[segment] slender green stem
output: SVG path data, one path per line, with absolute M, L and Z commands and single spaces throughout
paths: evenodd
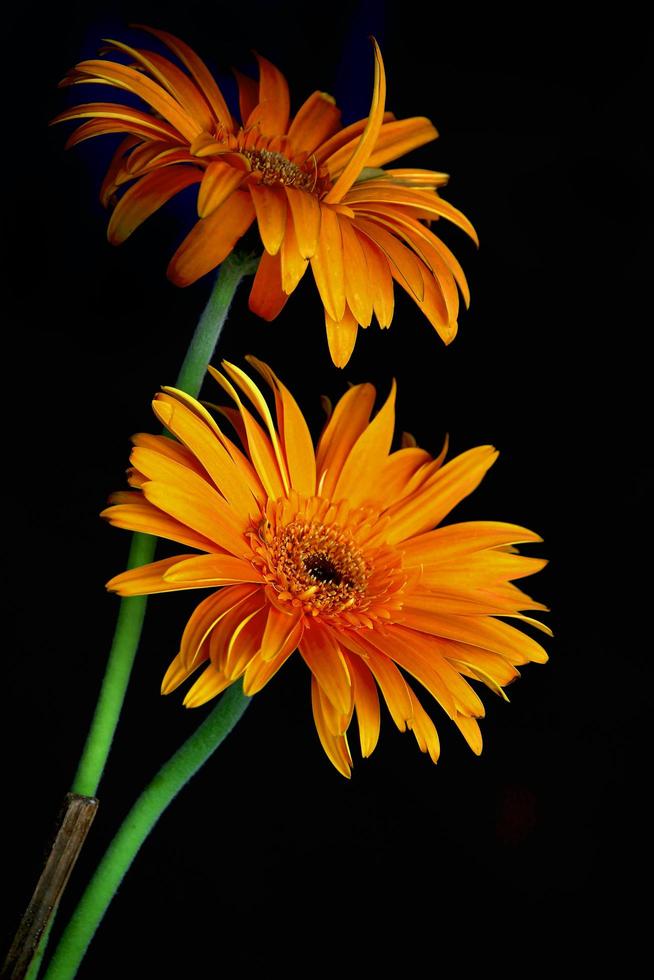
M 63 935 L 47 970 L 44 980 L 72 980 L 89 944 L 112 898 L 145 839 L 163 812 L 179 791 L 215 751 L 243 714 L 250 701 L 243 693 L 241 683 L 235 683 L 227 690 L 211 713 L 195 732 L 165 764 L 140 796 L 128 814 L 102 859 Z
M 72 792 L 95 797 L 119 718 L 141 633 L 147 602 L 146 596 L 126 597 L 121 600 L 117 624 L 99 698 L 86 743 L 72 787 Z M 258 259 L 251 256 L 244 257 L 233 253 L 220 266 L 211 295 L 198 323 L 176 382 L 176 387 L 195 397 L 197 396 L 240 280 L 256 270 Z M 131 569 L 153 561 L 156 538 L 136 532 L 133 537 L 127 567 Z

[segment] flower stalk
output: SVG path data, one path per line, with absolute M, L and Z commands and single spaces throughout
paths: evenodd
M 94 715 L 70 793 L 93 800 L 102 777 L 120 715 L 141 635 L 147 604 L 147 596 L 122 597 L 106 669 Z M 219 268 L 210 296 L 198 323 L 177 378 L 175 387 L 195 397 L 199 393 L 207 367 L 213 355 L 238 285 L 244 277 L 255 273 L 259 260 L 257 256 L 232 252 Z M 25 930 L 27 920 L 32 921 L 34 914 L 31 905 L 20 925 L 14 944 L 22 961 L 21 974 L 29 980 L 35 980 L 60 896 L 60 891 L 57 900 L 49 903 L 39 927 L 40 937 L 34 945 L 33 931 L 28 934 Z M 148 534 L 136 532 L 133 536 L 126 569 L 135 569 L 151 562 L 155 554 L 156 538 Z M 84 837 L 71 837 L 62 826 L 57 839 L 69 855 L 72 868 L 84 842 Z M 46 866 L 37 884 L 35 894 L 39 895 L 50 882 L 51 872 Z
M 243 694 L 241 684 L 234 684 L 227 690 L 211 713 L 196 731 L 164 765 L 134 804 L 106 852 L 67 926 L 47 970 L 44 980 L 71 980 L 75 975 L 88 946 L 116 891 L 144 841 L 161 815 L 182 788 L 216 750 L 241 717 L 251 700 Z
M 94 797 L 102 776 L 124 700 L 141 634 L 146 609 L 147 597 L 140 596 L 123 598 L 99 698 L 86 743 L 72 787 L 72 793 Z M 237 288 L 242 278 L 255 272 L 259 258 L 232 253 L 219 268 L 211 294 L 197 326 L 178 376 L 175 387 L 194 397 L 198 395 L 208 364 L 212 357 Z M 133 537 L 127 565 L 129 570 L 152 562 L 156 544 L 155 536 L 136 532 Z

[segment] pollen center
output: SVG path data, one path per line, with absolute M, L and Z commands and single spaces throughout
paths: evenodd
M 348 531 L 338 526 L 295 520 L 281 528 L 268 543 L 268 564 L 281 598 L 299 599 L 309 614 L 336 613 L 353 607 L 364 597 L 371 570 Z

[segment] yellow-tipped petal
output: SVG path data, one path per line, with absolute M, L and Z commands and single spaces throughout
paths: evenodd
M 367 164 L 376 142 L 383 122 L 386 92 L 386 83 L 383 62 L 379 46 L 373 37 L 375 67 L 371 108 L 365 128 L 358 144 L 352 156 L 335 183 L 324 199 L 326 203 L 336 203 L 341 201 L 356 179 L 361 170 Z

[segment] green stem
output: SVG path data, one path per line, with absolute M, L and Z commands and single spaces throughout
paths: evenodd
M 241 684 L 236 682 L 227 690 L 211 713 L 194 733 L 160 770 L 138 799 L 125 819 L 99 865 L 64 932 L 43 980 L 72 980 L 89 944 L 112 898 L 145 839 L 163 812 L 179 791 L 215 751 L 243 714 L 250 700 L 243 694 Z
M 88 796 L 96 795 L 119 718 L 139 641 L 146 609 L 147 596 L 122 598 L 107 666 L 94 716 L 72 788 L 72 792 Z M 258 258 L 232 253 L 220 266 L 210 297 L 198 323 L 177 379 L 176 386 L 194 397 L 198 394 L 240 280 L 256 270 Z M 148 534 L 134 533 L 127 566 L 129 570 L 153 561 L 156 539 Z

